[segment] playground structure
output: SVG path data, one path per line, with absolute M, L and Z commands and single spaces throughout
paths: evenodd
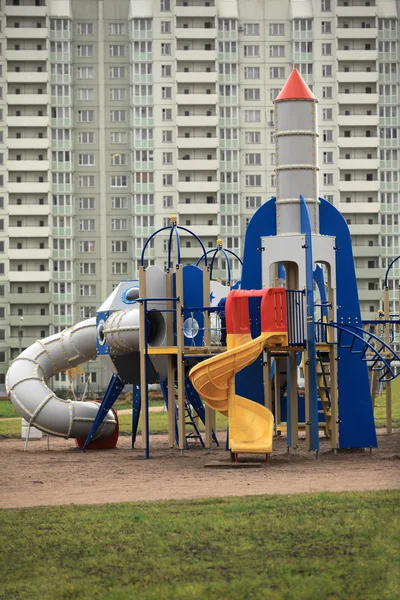
M 318 452 L 321 426 L 330 438 L 332 450 L 377 446 L 371 394 L 378 381 L 386 383 L 387 405 L 390 418 L 390 381 L 396 376 L 395 365 L 400 359 L 390 344 L 389 296 L 385 302 L 385 339 L 362 327 L 349 228 L 337 209 L 318 196 L 318 137 L 316 99 L 295 68 L 275 102 L 277 195 L 259 208 L 248 225 L 245 241 L 241 282 L 232 282 L 229 257 L 233 254 L 218 240 L 216 248 L 207 252 L 200 238 L 172 218 L 170 225 L 155 232 L 144 245 L 138 280 L 121 282 L 97 311 L 97 316 L 31 345 L 11 365 L 5 381 L 11 401 L 29 425 L 59 437 L 76 437 L 81 448 L 114 447 L 118 436 L 118 420 L 112 406 L 126 385 L 133 385 L 132 443 L 134 447 L 140 413 L 142 417 L 142 445 L 146 458 L 150 457 L 148 385 L 156 382 L 160 383 L 168 411 L 169 446 L 184 452 L 188 442 L 188 422 L 207 449 L 215 442 L 215 410 L 228 416 L 228 447 L 234 456 L 242 452 L 271 454 L 274 434 L 286 431 L 288 449 L 298 449 L 300 423 L 304 429 L 307 449 Z M 97 357 L 111 370 L 111 381 L 101 404 L 58 399 L 45 382 L 55 374 Z M 165 272 L 156 266 L 144 267 L 147 247 L 155 235 L 168 235 L 168 267 Z M 180 234 L 182 230 L 194 236 L 200 248 L 197 265 L 181 265 Z M 217 254 L 225 256 L 227 270 L 226 285 L 212 278 Z M 227 347 L 222 346 L 218 301 L 225 297 Z M 298 363 L 302 364 L 305 378 L 304 395 L 298 393 Z M 205 424 L 205 444 L 193 417 L 193 411 Z M 370 384 L 368 366 L 372 374 Z

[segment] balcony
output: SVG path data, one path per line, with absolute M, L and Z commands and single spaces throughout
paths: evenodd
M 26 71 L 17 72 L 11 71 L 6 71 L 6 80 L 11 83 L 42 83 L 48 81 L 48 72 Z
M 38 292 L 37 293 L 30 291 L 22 294 L 14 293 L 8 294 L 7 299 L 10 304 L 48 304 L 51 300 L 51 293 L 46 293 L 42 294 Z
M 7 137 L 7 147 L 10 149 L 44 149 L 49 148 L 49 138 L 15 138 Z
M 364 104 L 377 104 L 379 101 L 379 95 L 376 93 L 351 93 L 347 94 L 339 93 L 338 96 L 338 100 L 339 104 L 353 104 L 357 105 Z
M 8 116 L 7 121 L 8 127 L 19 127 L 17 128 L 36 127 L 34 128 L 42 127 L 47 128 L 49 125 L 49 118 L 46 116 L 22 115 L 20 116 Z
M 204 148 L 210 149 L 218 147 L 218 143 L 219 141 L 217 137 L 192 137 L 188 138 L 182 137 L 176 137 L 176 144 L 177 148 L 199 149 Z
M 5 4 L 3 8 L 6 16 L 17 17 L 29 17 L 27 16 L 36 17 L 46 17 L 48 8 L 45 6 L 37 6 L 34 4 L 23 4 L 16 6 L 9 4 Z
M 48 325 L 52 324 L 52 316 L 48 314 L 46 315 L 42 315 L 35 313 L 30 314 L 23 314 L 23 321 L 21 321 L 21 317 L 17 315 L 9 315 L 8 320 L 10 326 L 22 326 L 22 328 L 29 326 L 37 326 Z M 21 339 L 24 341 L 24 338 Z
M 49 31 L 47 27 L 35 28 L 37 27 L 5 27 L 5 37 L 8 39 L 45 39 L 49 36 Z
M 378 57 L 378 50 L 359 50 L 355 49 L 353 50 L 336 50 L 336 56 L 337 60 L 342 61 L 348 61 L 352 62 L 357 61 L 376 61 Z
M 217 30 L 214 28 L 189 28 L 177 27 L 175 30 L 175 35 L 177 39 L 190 39 L 188 40 L 197 39 L 215 39 L 217 36 Z M 174 12 L 176 13 L 177 8 Z
M 199 62 L 215 61 L 217 57 L 217 50 L 197 50 L 177 50 L 175 53 L 175 57 L 177 61 L 194 62 L 201 61 Z
M 49 248 L 45 249 L 29 248 L 24 249 L 9 249 L 8 254 L 9 259 L 22 260 L 46 260 L 50 259 L 51 252 Z
M 376 71 L 369 72 L 365 71 L 352 71 L 348 72 L 342 71 L 336 71 L 336 78 L 339 83 L 360 83 L 378 82 L 378 72 Z
M 381 300 L 382 296 L 382 292 L 380 289 L 374 290 L 369 290 L 359 289 L 358 291 L 359 299 L 360 301 L 367 300 Z
M 50 235 L 51 228 L 47 226 L 42 227 L 34 226 L 17 227 L 13 226 L 9 226 L 8 233 L 9 237 L 16 238 L 27 238 L 31 237 L 40 238 L 48 238 Z
M 177 71 L 176 74 L 176 79 L 177 83 L 191 83 L 195 82 L 204 83 L 216 83 L 218 80 L 218 75 L 216 72 L 194 71 L 187 72 Z
M 379 115 L 338 115 L 338 126 L 377 126 L 379 123 Z
M 188 6 L 176 5 L 174 8 L 174 15 L 177 17 L 185 17 L 189 18 L 198 17 L 216 17 L 217 13 L 217 9 L 216 6 Z
M 218 170 L 218 160 L 198 159 L 189 159 L 187 160 L 177 160 L 177 166 L 178 170 L 205 170 L 203 171 Z
M 351 235 L 361 235 L 365 236 L 372 235 L 379 235 L 381 230 L 380 224 L 370 224 L 366 223 L 364 224 L 353 224 L 349 225 Z
M 216 127 L 218 124 L 218 118 L 216 115 L 212 116 L 200 115 L 193 115 L 189 116 L 177 116 L 176 121 L 178 127 Z
M 26 271 L 9 271 L 8 276 L 9 282 L 46 282 L 50 281 L 51 276 L 50 271 L 30 271 L 24 270 Z
M 47 59 L 47 50 L 25 49 L 19 50 L 6 50 L 6 60 L 10 61 L 27 62 L 25 61 L 45 62 Z
M 50 190 L 50 182 L 36 182 L 32 181 L 18 182 L 11 182 L 9 181 L 7 185 L 8 191 L 10 193 L 22 193 L 20 194 L 38 193 L 47 194 Z
M 338 39 L 352 39 L 350 40 L 359 39 L 371 39 L 375 40 L 378 36 L 378 32 L 377 28 L 371 27 L 372 28 L 352 27 L 347 28 L 341 27 L 336 27 L 336 34 Z
M 380 183 L 379 181 L 354 180 L 350 181 L 339 180 L 339 192 L 370 192 L 374 191 L 377 192 L 379 191 Z
M 183 204 L 178 204 L 177 211 L 178 215 L 187 215 L 210 214 L 218 214 L 219 210 L 219 203 L 193 203 L 185 204 L 181 203 Z
M 365 171 L 375 170 L 379 168 L 379 159 L 377 158 L 367 159 L 369 158 L 361 158 L 359 159 L 339 159 L 338 164 L 339 168 L 345 170 L 367 170 Z
M 338 137 L 338 146 L 341 148 L 374 148 L 379 146 L 379 137 Z
M 7 167 L 9 171 L 30 171 L 28 172 L 35 171 L 49 171 L 49 160 L 8 160 Z
M 6 98 L 7 104 L 12 105 L 47 105 L 49 102 L 49 94 L 44 94 L 30 93 L 32 94 L 25 93 L 27 94 L 8 94 Z
M 219 225 L 195 225 L 191 224 L 193 225 L 188 226 L 195 234 L 201 237 L 205 236 L 210 237 L 215 237 L 219 236 L 220 230 Z M 191 235 L 185 231 L 181 231 L 181 236 L 186 236 Z M 201 255 L 201 251 L 199 247 L 199 256 Z
M 37 204 L 23 204 L 19 205 L 13 204 L 8 204 L 8 214 L 11 216 L 19 216 L 42 215 L 50 215 L 50 205 L 48 204 L 41 205 Z
M 380 212 L 380 202 L 353 202 L 345 203 L 341 202 L 338 206 L 339 210 L 342 214 L 360 214 L 369 213 L 371 214 Z
M 380 254 L 380 248 L 377 246 L 359 246 L 353 245 L 353 253 L 354 257 L 378 257 Z
M 177 94 L 176 97 L 177 104 L 186 105 L 216 105 L 218 98 L 217 94 L 212 94 L 200 93 L 198 94 Z
M 356 266 L 356 275 L 357 279 L 367 279 L 369 280 L 374 279 L 378 279 L 382 276 L 383 272 L 382 269 L 378 268 L 357 268 Z
M 358 17 L 362 18 L 363 17 L 375 17 L 377 14 L 377 6 L 346 6 L 336 5 L 336 17 L 344 17 L 352 19 Z
M 196 193 L 197 192 L 208 193 L 206 192 L 216 193 L 219 188 L 219 181 L 213 181 L 212 182 L 206 181 L 193 181 L 189 182 L 183 181 L 177 181 L 177 187 L 178 191 L 183 193 L 190 192 Z

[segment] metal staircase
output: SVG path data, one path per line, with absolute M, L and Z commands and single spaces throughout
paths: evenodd
M 376 371 L 380 373 L 379 382 L 387 382 L 392 380 L 398 376 L 394 370 L 394 362 L 400 361 L 400 356 L 384 341 L 373 333 L 358 326 L 347 324 L 318 322 L 316 325 L 317 341 L 324 342 L 329 345 L 337 344 L 338 348 L 345 348 L 349 349 L 350 353 L 359 356 L 360 360 L 368 362 L 372 371 Z M 336 340 L 330 341 L 331 336 L 328 327 L 336 331 Z
M 329 438 L 331 434 L 331 418 L 332 420 L 331 410 L 330 387 L 331 387 L 330 366 L 330 355 L 329 351 L 317 351 L 317 383 L 320 401 L 322 406 L 322 411 L 324 415 L 326 423 L 326 434 Z

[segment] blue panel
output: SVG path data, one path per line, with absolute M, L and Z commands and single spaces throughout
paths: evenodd
M 203 270 L 193 265 L 187 265 L 182 268 L 183 284 L 183 291 L 184 321 L 189 318 L 193 317 L 198 323 L 200 330 L 198 334 L 193 338 L 191 338 L 184 336 L 184 342 L 185 346 L 203 346 L 203 339 L 204 317 L 202 312 L 196 310 L 192 315 L 191 307 L 196 308 L 203 307 L 204 303 L 203 298 Z
M 370 391 L 367 364 L 360 360 L 359 356 L 351 354 L 348 348 L 339 348 L 338 378 L 339 392 L 339 444 L 341 448 L 377 447 L 377 443 Z M 360 326 L 361 318 L 350 234 L 347 224 L 338 210 L 324 199 L 320 199 L 320 232 L 325 235 L 336 236 L 337 251 L 336 255 L 337 285 L 337 322 Z
M 110 353 L 110 348 L 109 346 L 105 341 L 102 345 L 99 341 L 98 336 L 96 339 L 97 355 L 100 356 L 105 355 L 109 355 Z M 110 314 L 110 311 L 106 310 L 108 311 L 97 311 L 96 316 L 96 327 L 98 327 L 100 323 L 105 323 L 105 322 L 108 318 Z
M 311 224 L 308 208 L 303 196 L 300 195 L 301 232 L 305 235 L 305 259 L 306 281 L 306 309 L 307 313 L 306 334 L 306 344 L 308 359 L 308 364 L 305 365 L 308 373 L 309 428 L 309 450 L 319 450 L 318 409 L 317 373 L 316 366 L 316 348 L 315 331 L 314 308 L 315 303 L 314 296 L 313 263 Z
M 275 197 L 261 206 L 254 214 L 250 221 L 246 231 L 244 250 L 241 285 L 241 289 L 262 289 L 262 260 L 261 237 L 276 236 L 276 214 Z M 237 393 L 243 396 L 264 405 L 264 392 L 263 377 L 262 354 L 259 359 L 238 373 L 235 378 Z

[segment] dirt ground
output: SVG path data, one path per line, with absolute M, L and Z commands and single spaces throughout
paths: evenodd
M 0 440 L 0 508 L 13 508 L 46 505 L 89 504 L 168 499 L 181 499 L 258 494 L 287 494 L 329 491 L 352 491 L 400 489 L 400 429 L 391 435 L 379 435 L 379 448 L 372 451 L 343 451 L 333 456 L 326 440 L 321 440 L 321 449 L 318 460 L 313 453 L 307 453 L 301 441 L 298 454 L 287 454 L 284 437 L 275 441 L 273 454 L 267 464 L 263 463 L 259 468 L 204 468 L 205 464 L 217 461 L 228 462 L 228 453 L 223 449 L 213 449 L 209 454 L 195 443 L 181 456 L 178 450 L 169 450 L 166 436 L 151 436 L 151 460 L 145 460 L 139 442 L 133 451 L 130 447 L 130 437 L 120 437 L 117 449 L 109 451 L 90 451 L 83 453 L 77 449 L 73 440 L 51 438 L 48 452 L 46 438 L 39 441 L 30 441 L 28 451 L 24 452 L 23 440 Z

